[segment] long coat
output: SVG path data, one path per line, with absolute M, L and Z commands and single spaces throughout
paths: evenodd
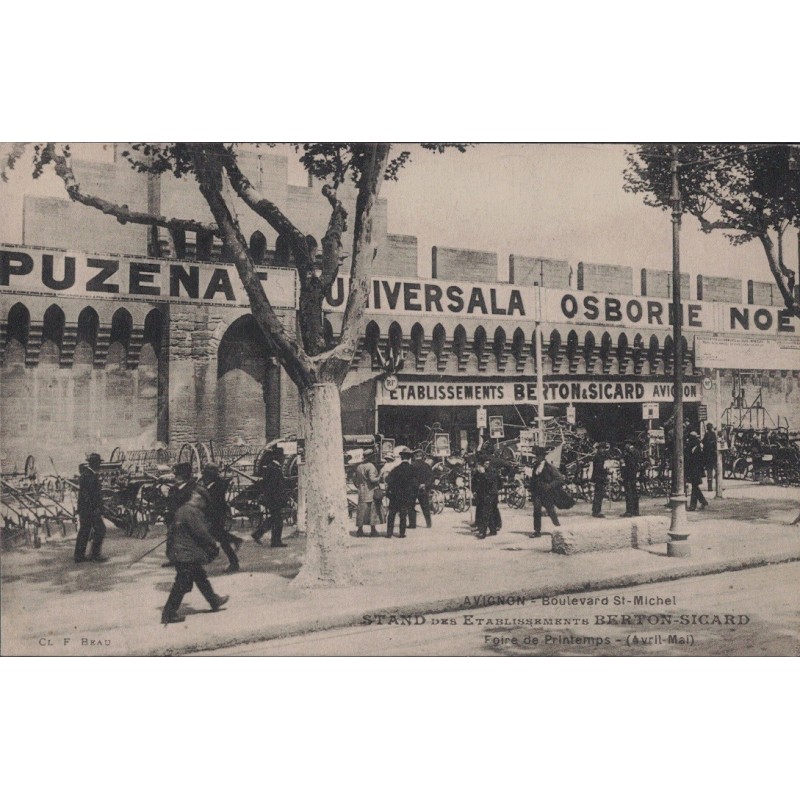
M 564 479 L 560 472 L 548 461 L 543 460 L 540 465 L 534 468 L 529 482 L 529 486 L 531 494 L 534 499 L 539 498 L 544 506 L 550 506 L 554 504 L 556 499 L 555 494 L 555 490 L 564 483 Z
M 412 466 L 408 461 L 403 461 L 389 473 L 386 479 L 387 491 L 391 505 L 397 508 L 411 509 L 415 504 L 418 485 Z
M 228 506 L 226 497 L 227 485 L 228 481 L 218 478 L 204 488 L 207 494 L 208 504 L 206 511 L 212 530 L 217 530 L 224 529 L 227 515 Z
M 264 505 L 271 511 L 278 511 L 282 509 L 288 501 L 288 486 L 280 465 L 276 462 L 272 461 L 264 468 L 261 485 L 261 494 Z
M 85 467 L 80 475 L 77 508 L 78 514 L 81 519 L 90 520 L 101 513 L 102 501 L 102 485 L 99 476 L 90 467 Z
M 354 484 L 358 490 L 357 526 L 362 526 L 366 524 L 373 526 L 382 521 L 380 511 L 376 508 L 374 494 L 380 480 L 378 469 L 373 463 L 366 461 L 359 465 L 356 469 L 353 480 Z
M 214 560 L 218 553 L 217 545 L 209 530 L 208 518 L 206 516 L 206 500 L 200 492 L 193 491 L 189 499 L 176 512 L 168 531 L 167 542 L 167 554 L 170 561 L 174 563 L 197 564 L 207 564 Z
M 692 436 L 684 451 L 685 471 L 685 477 L 690 484 L 695 485 L 702 482 L 704 475 L 703 453 L 700 441 Z
M 498 503 L 501 481 L 497 470 L 490 468 L 482 472 L 476 470 L 472 477 L 472 490 L 475 498 L 476 512 L 476 523 L 480 531 L 487 527 L 496 531 L 501 525 Z

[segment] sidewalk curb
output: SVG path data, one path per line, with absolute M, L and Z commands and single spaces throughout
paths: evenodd
M 154 648 L 138 655 L 157 656 L 175 656 L 200 654 L 235 647 L 359 625 L 366 615 L 404 616 L 413 615 L 429 615 L 441 613 L 507 607 L 502 604 L 482 606 L 464 606 L 464 594 L 454 598 L 418 602 L 413 605 L 363 609 L 357 613 L 349 612 L 309 622 L 271 626 L 246 636 L 168 648 Z M 528 601 L 559 595 L 590 592 L 650 584 L 800 561 L 800 551 L 793 550 L 773 555 L 726 559 L 698 564 L 682 564 L 650 572 L 635 572 L 612 577 L 550 584 L 537 588 L 498 590 L 496 594 L 502 596 L 523 596 Z

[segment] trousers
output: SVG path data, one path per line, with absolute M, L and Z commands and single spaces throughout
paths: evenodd
M 404 537 L 411 510 L 408 506 L 390 500 L 390 502 L 387 519 L 387 536 L 393 535 L 395 518 L 399 515 L 399 535 Z
M 81 561 L 85 559 L 88 543 L 91 537 L 92 544 L 90 555 L 91 558 L 98 557 L 101 555 L 102 544 L 105 536 L 106 530 L 105 524 L 100 513 L 90 515 L 80 516 L 79 521 L 79 528 L 76 541 L 74 555 L 75 561 Z
M 176 577 L 172 587 L 163 611 L 164 616 L 168 616 L 177 612 L 185 595 L 196 585 L 205 599 L 213 606 L 217 596 L 213 590 L 203 566 L 199 564 L 185 563 L 180 562 L 175 564 L 176 572 Z
M 416 499 L 419 504 L 427 527 L 431 527 L 431 513 L 428 493 L 427 489 L 418 491 Z M 409 528 L 416 528 L 417 518 L 416 504 L 409 509 Z
M 541 534 L 542 520 L 542 508 L 544 508 L 555 526 L 559 525 L 559 520 L 554 505 L 549 503 L 545 503 L 539 495 L 533 495 L 533 513 L 534 533 L 538 535 Z
M 624 480 L 623 482 L 626 506 L 626 514 L 633 516 L 639 516 L 639 497 L 637 479 Z
M 597 482 L 594 486 L 594 496 L 592 506 L 592 514 L 597 515 L 601 513 L 603 499 L 605 496 L 605 485 Z

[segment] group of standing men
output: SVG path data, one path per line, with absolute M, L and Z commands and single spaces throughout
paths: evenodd
M 399 524 L 398 538 L 405 538 L 407 529 L 416 529 L 417 517 L 416 506 L 418 502 L 427 527 L 432 525 L 428 491 L 432 488 L 434 477 L 432 468 L 421 450 L 414 451 L 402 450 L 396 465 L 387 460 L 383 461 L 376 450 L 355 469 L 353 481 L 358 491 L 358 506 L 356 512 L 357 536 L 364 536 L 364 526 L 370 525 L 369 537 L 381 536 L 376 526 L 384 522 L 383 497 L 388 497 L 388 512 L 386 516 L 386 538 L 392 538 L 396 519 Z M 382 469 L 378 469 L 379 462 L 383 464 Z

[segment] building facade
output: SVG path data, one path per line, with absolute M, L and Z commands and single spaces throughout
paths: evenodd
M 24 206 L 23 242 L 0 245 L 0 431 L 4 463 L 22 463 L 27 455 L 67 471 L 90 450 L 137 449 L 199 441 L 259 443 L 297 431 L 298 397 L 294 386 L 270 354 L 251 315 L 234 267 L 226 263 L 220 242 L 153 232 L 142 226 L 121 225 L 91 209 L 61 199 L 27 197 Z M 671 272 L 593 263 L 510 255 L 506 280 L 499 280 L 496 253 L 434 247 L 429 265 L 418 264 L 416 237 L 388 234 L 386 202 L 376 210 L 374 275 L 360 345 L 343 391 L 342 412 L 344 433 L 382 433 L 408 445 L 424 440 L 436 424 L 450 433 L 452 449 L 463 449 L 475 441 L 478 408 L 505 421 L 508 438 L 534 418 L 537 399 L 535 332 L 541 331 L 544 402 L 549 415 L 565 415 L 569 409 L 594 438 L 618 439 L 644 426 L 643 403 L 657 403 L 660 421 L 670 416 L 673 360 Z M 682 276 L 683 361 L 688 418 L 756 426 L 800 428 L 800 321 L 786 314 L 773 284 L 688 274 Z M 152 179 L 118 163 L 74 165 L 80 181 L 100 195 L 165 214 L 209 220 L 202 198 L 190 182 Z M 316 188 L 289 186 L 285 157 L 253 153 L 246 158 L 246 174 L 301 227 L 321 239 L 330 207 Z M 295 273 L 275 238 L 254 214 L 232 202 L 274 306 L 288 329 L 295 327 L 298 290 Z M 328 295 L 326 316 L 334 339 L 340 329 L 346 282 L 341 277 Z M 387 363 L 399 368 L 385 381 Z

